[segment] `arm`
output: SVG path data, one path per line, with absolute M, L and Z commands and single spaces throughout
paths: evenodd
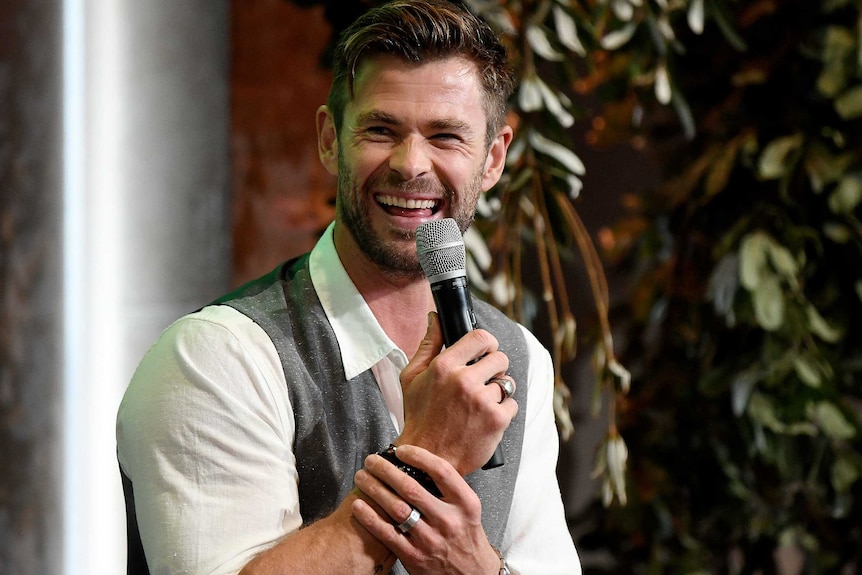
M 501 560 L 488 541 L 481 524 L 481 505 L 478 498 L 462 477 L 478 468 L 488 460 L 518 408 L 514 400 L 501 401 L 500 387 L 484 385 L 491 377 L 505 373 L 509 361 L 497 348 L 497 340 L 486 331 L 477 330 L 441 353 L 442 335 L 437 318 L 432 314 L 425 338 L 413 359 L 401 374 L 405 411 L 405 428 L 395 443 L 425 445 L 428 449 L 406 447 L 398 450 L 405 462 L 427 471 L 443 491 L 444 500 L 436 499 L 416 482 L 377 455 L 368 456 L 368 473 L 361 471 L 356 476 L 358 488 L 333 515 L 292 535 L 253 561 L 243 573 L 326 573 L 324 564 L 308 571 L 300 558 L 306 554 L 329 557 L 334 566 L 351 565 L 344 572 L 376 573 L 389 568 L 396 555 L 412 574 L 498 572 Z M 423 518 L 407 538 L 395 527 L 410 515 L 411 504 L 422 510 Z M 347 537 L 347 544 L 340 545 L 341 558 L 331 548 L 332 537 Z M 368 557 L 387 557 L 387 562 L 377 561 L 369 566 Z M 432 454 L 431 449 L 449 459 Z
M 394 555 L 353 518 L 351 508 L 359 499 L 355 493 L 348 496 L 332 514 L 303 529 L 293 532 L 271 548 L 259 554 L 241 571 L 241 575 L 318 574 L 388 573 L 395 561 Z
M 270 355 L 259 351 L 269 340 L 253 322 L 229 308 L 209 308 L 179 322 L 167 330 L 143 360 L 125 396 L 118 415 L 118 454 L 121 464 L 134 483 L 139 524 L 150 570 L 154 574 L 180 573 L 235 574 L 251 561 L 244 573 L 332 573 L 373 572 L 379 564 L 385 573 L 392 562 L 388 551 L 361 528 L 350 515 L 351 498 L 329 517 L 303 530 L 298 500 L 297 475 L 292 451 L 293 419 L 280 362 L 274 348 Z M 283 571 L 275 570 L 275 561 L 284 562 Z M 325 542 L 327 553 L 317 552 Z
M 354 502 L 352 511 L 359 522 L 398 557 L 411 574 L 451 573 L 499 573 L 500 558 L 489 542 L 481 522 L 482 503 L 463 478 L 487 461 L 519 407 L 511 397 L 502 400 L 499 386 L 486 384 L 490 378 L 504 373 L 508 367 L 508 358 L 497 350 L 497 341 L 487 331 L 475 330 L 441 353 L 442 339 L 438 320 L 432 314 L 427 333 L 416 354 L 401 375 L 405 407 L 405 429 L 397 440 L 399 460 L 428 473 L 443 494 L 439 500 L 381 456 L 368 456 L 365 468 L 355 475 L 356 485 L 368 499 Z M 421 520 L 405 535 L 396 527 L 410 515 L 413 507 L 421 512 Z
M 516 484 L 510 517 L 501 547 L 513 574 L 540 573 L 551 575 L 580 575 L 580 563 L 567 526 L 556 473 L 559 442 L 553 414 L 553 369 L 549 354 L 531 334 L 525 330 L 530 356 L 526 425 L 520 470 Z M 365 527 L 388 545 L 407 565 L 409 561 L 429 561 L 428 557 L 420 556 L 419 543 L 426 543 L 428 536 L 416 541 L 405 541 L 391 525 L 404 520 L 409 513 L 408 502 L 425 512 L 427 497 L 418 500 L 411 491 L 415 482 L 399 473 L 379 457 L 367 459 L 365 471 L 357 473 L 357 485 L 383 508 L 374 516 L 372 509 L 360 503 L 354 504 L 354 512 Z M 423 515 L 425 533 L 441 522 L 442 513 L 446 512 L 448 533 L 461 542 L 469 541 L 475 546 L 470 553 L 490 565 L 487 540 L 472 530 L 472 499 L 458 489 L 459 496 L 449 503 L 462 502 L 463 506 L 442 507 L 435 505 L 431 508 L 434 514 L 426 521 Z M 406 461 L 429 472 L 437 480 L 447 462 L 436 461 L 429 455 Z M 459 482 L 469 491 L 469 487 L 459 478 L 440 476 L 440 481 L 446 481 L 454 491 Z M 414 448 L 405 447 L 398 450 L 405 460 L 415 453 Z M 471 572 L 497 573 L 496 569 L 480 571 L 475 565 Z M 451 525 L 460 525 L 461 535 L 455 535 Z M 433 557 L 436 552 L 430 545 L 424 552 Z M 378 483 L 388 485 L 398 496 L 390 490 L 379 488 Z M 446 531 L 438 533 L 437 537 L 444 538 Z M 373 475 L 377 482 L 368 479 L 367 474 Z

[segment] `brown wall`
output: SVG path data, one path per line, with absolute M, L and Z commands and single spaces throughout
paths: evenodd
M 233 189 L 234 284 L 239 284 L 271 270 L 281 261 L 311 248 L 319 233 L 332 218 L 335 181 L 321 166 L 316 149 L 315 110 L 325 101 L 331 78 L 330 72 L 319 65 L 319 58 L 330 37 L 330 29 L 321 8 L 299 8 L 287 0 L 235 0 L 231 2 L 232 36 L 231 56 Z

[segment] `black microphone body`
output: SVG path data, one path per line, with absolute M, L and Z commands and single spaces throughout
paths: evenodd
M 418 246 L 424 239 L 421 226 L 417 233 L 417 244 L 425 273 L 429 278 L 430 284 L 442 331 L 444 344 L 449 347 L 476 327 L 476 320 L 463 263 L 460 258 L 465 258 L 463 240 L 460 235 L 460 231 L 454 221 L 440 220 L 423 225 L 438 224 L 451 224 L 457 232 L 457 241 L 444 243 L 446 239 L 451 240 L 455 232 L 448 229 L 444 231 L 451 237 L 442 239 L 436 246 L 433 237 L 428 246 Z M 482 468 L 486 470 L 502 466 L 505 462 L 501 446 L 498 445 L 492 457 Z M 423 258 L 423 249 L 426 255 L 439 249 L 444 255 L 441 261 L 430 261 Z M 455 250 L 455 264 L 451 262 L 451 254 L 444 254 L 447 250 Z M 480 360 L 476 357 L 473 362 Z
M 467 284 L 466 276 L 460 276 L 454 278 L 442 280 L 431 284 L 431 288 L 440 321 L 444 343 L 448 348 L 469 332 L 476 328 L 476 320 L 473 312 L 471 296 Z

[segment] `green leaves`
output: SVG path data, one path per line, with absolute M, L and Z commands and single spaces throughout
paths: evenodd
M 740 263 L 740 284 L 752 294 L 756 320 L 761 327 L 768 331 L 775 331 L 784 324 L 785 298 L 783 284 L 794 290 L 798 289 L 798 266 L 790 252 L 763 232 L 755 232 L 748 235 L 742 240 L 739 253 Z
M 817 79 L 817 87 L 821 94 L 828 97 L 834 97 L 840 94 L 847 84 L 848 77 L 851 73 L 856 42 L 852 32 L 846 28 L 835 26 L 831 26 L 827 28 L 820 57 L 823 63 L 822 71 Z
M 828 204 L 831 211 L 836 214 L 841 215 L 849 215 L 856 211 L 857 208 L 862 200 L 862 174 L 858 173 L 850 173 L 841 178 L 836 188 L 829 198 Z
M 635 274 L 626 317 L 634 316 L 627 359 L 636 381 L 619 420 L 631 455 L 628 463 L 635 487 L 628 490 L 633 513 L 618 512 L 613 519 L 631 529 L 619 536 L 637 549 L 617 548 L 635 572 L 713 572 L 727 569 L 726 558 L 735 554 L 748 571 L 775 571 L 771 553 L 781 545 L 793 546 L 811 573 L 862 567 L 857 557 L 843 551 L 856 545 L 848 534 L 860 517 L 862 368 L 862 69 L 862 4 L 855 0 L 829 0 L 818 3 L 707 0 L 657 1 L 621 5 L 609 3 L 594 30 L 608 63 L 589 78 L 604 89 L 590 94 L 613 99 L 603 109 L 643 111 L 643 123 L 614 123 L 615 130 L 650 143 L 666 181 L 630 202 L 635 208 L 613 239 L 631 246 L 627 258 L 615 253 Z M 671 124 L 660 105 L 689 101 L 679 108 L 680 125 Z M 693 460 L 708 470 L 693 477 Z
M 560 43 L 568 49 L 579 56 L 583 57 L 587 54 L 586 50 L 580 40 L 575 20 L 560 4 L 556 4 L 552 7 L 552 11 L 555 27 Z
M 741 242 L 739 251 L 740 271 L 740 284 L 751 293 L 756 321 L 765 331 L 775 331 L 785 325 L 785 302 L 789 301 L 803 308 L 805 324 L 802 330 L 809 331 L 826 343 L 836 343 L 842 332 L 829 324 L 811 303 L 807 301 L 801 289 L 800 274 L 800 262 L 788 250 L 762 231 L 756 231 L 745 236 Z
M 803 134 L 794 134 L 794 135 L 782 137 L 772 141 L 766 146 L 760 157 L 758 167 L 758 175 L 762 178 L 767 180 L 780 178 L 786 175 L 789 171 L 793 169 L 800 148 L 804 140 Z
M 857 432 L 856 428 L 852 425 L 834 403 L 827 401 L 821 401 L 808 407 L 808 415 L 811 420 L 815 422 L 822 432 L 828 437 L 837 440 L 848 440 L 853 438 Z

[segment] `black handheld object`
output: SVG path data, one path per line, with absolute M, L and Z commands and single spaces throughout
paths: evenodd
M 476 328 L 476 322 L 466 276 L 466 254 L 462 234 L 455 220 L 450 218 L 428 222 L 419 226 L 416 232 L 417 252 L 424 274 L 428 277 L 441 325 L 444 343 L 448 348 L 466 334 Z M 500 445 L 483 469 L 491 469 L 503 465 L 505 461 Z

